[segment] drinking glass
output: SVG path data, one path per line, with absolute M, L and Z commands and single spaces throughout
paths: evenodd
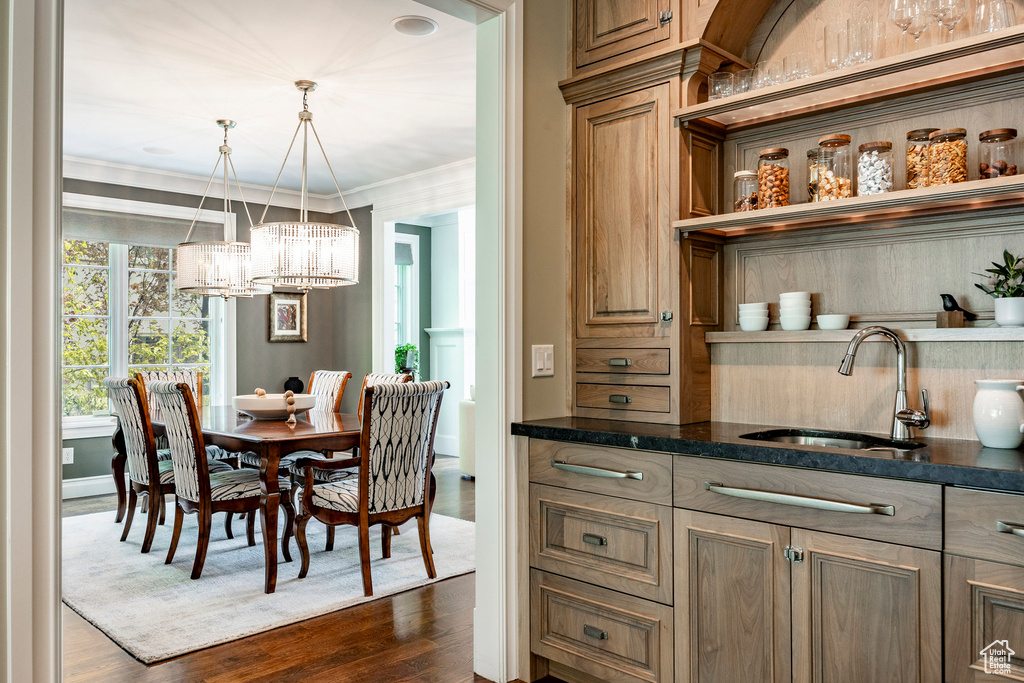
M 826 26 L 824 43 L 825 53 L 825 70 L 832 71 L 843 68 L 846 64 L 848 52 L 848 36 L 845 23 L 839 24 L 831 24 Z
M 733 94 L 739 94 L 746 93 L 752 91 L 756 88 L 756 68 L 740 70 L 734 74 L 733 81 Z
M 710 74 L 708 80 L 708 100 L 715 100 L 731 96 L 733 93 L 733 74 L 729 71 Z
M 928 27 L 932 22 L 932 17 L 929 13 L 924 0 L 913 4 L 910 12 L 911 22 L 908 26 L 907 33 L 914 38 L 914 50 L 918 48 L 921 35 L 926 31 Z
M 944 25 L 948 32 L 948 40 L 952 41 L 955 28 L 965 18 L 967 13 L 966 0 L 940 0 L 946 5 L 947 9 L 944 21 Z
M 790 81 L 800 80 L 814 75 L 813 61 L 811 55 L 806 52 L 795 52 L 785 56 L 784 61 L 784 66 L 785 80 Z
M 769 87 L 783 82 L 783 69 L 781 61 L 776 59 L 771 59 L 758 64 L 757 67 L 757 79 L 759 88 Z
M 940 40 L 942 32 L 944 28 L 944 23 L 948 16 L 950 11 L 950 4 L 945 0 L 922 0 L 926 13 L 933 21 L 937 22 L 939 28 Z
M 847 21 L 848 33 L 848 53 L 846 61 L 849 66 L 868 62 L 873 58 L 874 41 L 878 33 L 874 18 L 870 13 L 862 11 L 857 13 Z
M 889 0 L 889 9 L 888 14 L 889 20 L 901 30 L 903 38 L 902 39 L 903 50 L 905 53 L 907 46 L 907 37 L 908 29 L 913 22 L 914 13 L 913 10 L 916 5 L 916 0 Z
M 976 16 L 975 29 L 977 34 L 981 34 L 1005 29 L 1015 25 L 1014 7 L 1006 0 L 979 0 L 976 10 Z

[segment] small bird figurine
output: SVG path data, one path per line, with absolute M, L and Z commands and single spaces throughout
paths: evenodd
M 948 312 L 959 311 L 964 314 L 964 319 L 968 321 L 972 321 L 977 319 L 977 315 L 962 308 L 954 297 L 950 294 L 940 294 L 943 302 L 943 309 Z

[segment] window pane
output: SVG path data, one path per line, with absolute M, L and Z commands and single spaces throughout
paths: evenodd
M 170 270 L 170 250 L 163 248 L 145 247 L 141 246 L 129 245 L 128 252 L 128 264 L 130 268 L 138 268 L 160 270 Z
M 204 320 L 176 320 L 174 326 L 174 333 L 172 343 L 172 363 L 177 364 L 208 363 L 210 358 L 209 322 Z
M 199 295 L 191 295 L 186 293 L 180 292 L 175 289 L 173 295 L 173 308 L 172 313 L 174 317 L 195 318 L 204 318 L 209 317 L 209 301 L 206 297 Z
M 79 366 L 106 365 L 108 361 L 108 318 L 85 318 L 65 317 L 63 321 L 63 366 Z
M 129 365 L 156 365 L 169 363 L 169 321 L 154 319 L 137 319 L 129 321 L 128 325 Z
M 164 317 L 169 315 L 169 274 L 133 270 L 129 270 L 128 317 Z
M 63 262 L 67 264 L 85 264 L 103 266 L 108 266 L 108 245 L 104 243 L 96 243 L 79 240 L 64 240 L 63 245 Z
M 102 385 L 102 379 L 110 374 L 108 368 L 103 368 L 64 370 L 62 386 L 63 414 L 67 416 L 90 416 L 96 413 L 105 413 L 109 411 L 106 388 Z
M 106 315 L 108 310 L 108 270 L 104 268 L 84 267 L 69 267 L 65 266 L 62 270 L 62 304 L 64 314 L 93 315 Z

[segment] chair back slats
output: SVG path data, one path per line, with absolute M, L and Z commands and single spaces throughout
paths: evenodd
M 145 389 L 150 411 L 151 420 L 162 420 L 160 404 L 154 400 L 149 386 L 150 382 L 164 381 L 187 384 L 192 392 L 198 409 L 202 411 L 203 401 L 203 375 L 201 371 L 189 370 L 157 370 L 152 371 L 141 371 L 136 373 L 136 378 Z
M 361 477 L 366 478 L 368 512 L 374 514 L 423 505 L 435 433 L 437 416 L 443 394 L 449 382 L 429 381 L 418 383 L 385 383 L 374 385 L 363 393 L 368 403 L 369 427 L 363 426 L 367 439 L 362 455 Z
M 166 381 L 155 381 L 148 385 L 160 406 L 171 453 L 172 466 L 174 471 L 175 492 L 178 497 L 194 502 L 210 498 L 210 484 L 208 466 L 198 413 L 189 384 Z M 203 453 L 203 457 L 196 456 Z
M 312 373 L 309 383 L 308 392 L 316 397 L 316 403 L 313 410 L 328 412 L 338 412 L 347 382 L 353 375 L 347 371 L 339 371 L 317 370 Z
M 413 379 L 413 374 L 398 373 L 400 374 L 384 373 L 367 373 L 364 378 L 361 390 L 357 412 L 357 416 L 361 422 L 363 415 L 363 409 L 365 392 L 366 388 L 383 384 L 398 384 L 411 382 Z
M 103 381 L 113 403 L 120 423 L 125 445 L 130 480 L 147 486 L 151 481 L 150 454 L 155 464 L 155 447 L 152 443 L 152 426 L 147 413 L 146 399 L 136 379 L 107 377 Z

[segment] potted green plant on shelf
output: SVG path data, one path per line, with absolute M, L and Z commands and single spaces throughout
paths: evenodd
M 1008 250 L 1004 250 L 1002 263 L 992 262 L 992 268 L 985 269 L 984 273 L 974 273 L 987 279 L 987 283 L 976 283 L 977 287 L 995 299 L 995 321 L 1000 327 L 1024 327 L 1024 257 L 1012 255 Z
M 414 379 L 418 377 L 419 363 L 419 353 L 416 345 L 411 343 L 407 343 L 396 346 L 395 353 L 395 373 L 401 373 L 410 372 L 414 375 Z

